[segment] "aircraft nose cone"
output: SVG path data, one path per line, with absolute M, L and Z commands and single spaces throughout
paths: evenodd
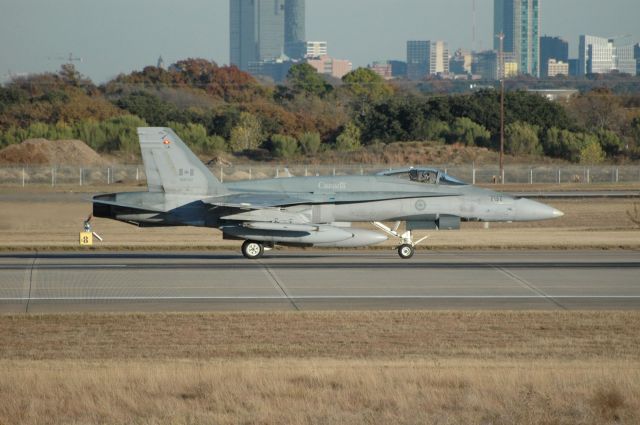
M 516 203 L 516 210 L 515 221 L 527 221 L 544 220 L 562 217 L 564 213 L 557 209 L 544 204 L 526 199 L 519 199 Z

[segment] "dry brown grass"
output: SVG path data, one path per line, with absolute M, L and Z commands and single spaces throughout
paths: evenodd
M 441 361 L 344 361 L 279 359 L 250 361 L 89 363 L 55 362 L 0 362 L 0 423 L 43 424 L 360 424 L 596 424 L 616 423 L 631 424 L 640 422 L 640 371 L 637 363 L 613 362 L 513 362 Z
M 0 315 L 0 424 L 255 424 L 318 424 L 395 423 L 410 424 L 572 424 L 639 423 L 640 410 L 640 312 L 384 312 L 306 313 L 267 313 Z
M 0 315 L 0 359 L 29 360 L 145 359 L 278 358 L 349 358 L 402 359 L 413 358 L 524 359 L 603 359 L 640 360 L 640 312 L 405 312 L 301 312 L 168 314 L 85 314 L 41 315 Z

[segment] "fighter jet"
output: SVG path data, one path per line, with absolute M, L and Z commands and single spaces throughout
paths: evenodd
M 363 247 L 378 244 L 392 237 L 396 242 L 395 248 L 402 259 L 409 259 L 414 255 L 415 247 L 425 239 L 414 240 L 414 230 L 459 230 L 461 221 L 508 222 L 543 220 L 562 217 L 561 211 L 543 204 L 467 184 L 435 168 L 410 168 L 391 170 L 368 176 L 321 176 L 242 181 L 222 184 L 170 128 L 143 127 L 137 129 L 147 178 L 148 191 L 97 195 L 93 197 L 93 215 L 142 226 L 193 226 L 215 228 L 221 231 L 224 239 L 243 240 L 242 253 L 247 259 L 257 259 L 274 246 L 313 247 Z M 350 226 L 355 222 L 371 222 L 379 231 Z M 401 222 L 406 224 L 401 232 Z M 390 227 L 382 222 L 393 223 Z

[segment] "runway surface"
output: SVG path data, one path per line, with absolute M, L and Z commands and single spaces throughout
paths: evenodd
M 401 260 L 394 251 L 303 251 L 272 251 L 259 261 L 248 261 L 235 252 L 205 253 L 175 252 L 0 253 L 0 312 L 143 311 L 274 310 L 425 309 L 536 309 L 559 310 L 592 309 L 640 309 L 640 251 L 544 251 L 418 252 L 412 260 Z

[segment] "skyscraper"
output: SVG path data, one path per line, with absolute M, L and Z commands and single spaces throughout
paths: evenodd
M 285 0 L 230 0 L 230 63 L 236 65 L 242 70 L 248 71 L 251 62 L 257 62 L 269 60 L 280 57 L 284 52 L 285 28 Z
M 305 0 L 285 0 L 285 54 L 292 59 L 299 59 L 303 57 L 306 52 L 306 46 L 304 45 L 306 38 L 305 11 Z
M 494 35 L 504 32 L 504 52 L 514 54 L 518 63 L 520 73 L 538 76 L 540 72 L 540 51 L 539 29 L 540 25 L 539 0 L 494 0 Z M 499 39 L 494 39 L 494 49 L 499 51 Z
M 640 46 L 636 44 L 637 45 L 632 45 L 616 46 L 615 50 L 616 58 L 616 68 L 618 72 L 632 75 L 634 77 L 637 73 L 637 62 L 636 53 Z
M 579 39 L 579 64 L 578 75 L 605 73 L 609 73 L 615 69 L 615 50 L 613 40 L 601 37 L 586 35 L 581 35 Z
M 407 42 L 407 56 L 408 78 L 414 80 L 418 80 L 427 75 L 449 74 L 449 55 L 448 44 L 443 41 L 416 41 L 412 40 Z
M 427 73 L 427 65 L 429 54 L 429 41 L 409 40 L 411 41 L 407 41 L 407 77 L 412 80 L 421 80 Z
M 549 76 L 548 68 L 549 66 L 549 60 L 553 59 L 561 62 L 568 63 L 568 54 L 569 50 L 568 46 L 568 42 L 558 37 L 544 36 L 540 38 L 540 61 L 541 77 L 545 78 Z

